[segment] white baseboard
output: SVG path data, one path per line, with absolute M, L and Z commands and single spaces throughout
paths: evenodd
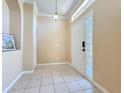
M 87 77 L 87 76 L 83 76 L 93 84 L 104 93 L 110 93 L 110 92 L 97 83 L 93 80 Z
M 17 81 L 23 74 L 23 72 L 21 72 L 15 79 L 15 81 L 14 79 L 10 85 L 8 85 L 8 87 L 1 93 L 7 93 Z
M 96 82 L 92 80 L 91 82 L 98 88 L 102 91 L 104 92 L 102 93 L 110 93 L 110 92 L 97 83 Z
M 32 73 L 34 72 L 34 68 L 33 70 L 23 71 L 23 74 L 27 74 Z
M 93 84 L 104 93 L 110 93 L 110 92 L 97 83 L 93 80 L 90 79 L 85 75 L 79 72 L 79 70 L 77 70 L 71 63 L 70 66 L 71 66 L 75 69 L 83 76 Z
M 37 64 L 37 66 L 41 66 L 48 65 L 54 65 L 67 64 L 71 64 L 68 62 L 57 62 L 59 63 L 55 62 L 57 63 L 47 63 Z

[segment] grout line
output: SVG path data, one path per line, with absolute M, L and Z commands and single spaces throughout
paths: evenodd
M 71 93 L 71 92 L 68 86 L 66 80 L 65 82 L 63 75 L 62 77 L 62 73 L 60 73 L 60 74 L 64 81 L 65 85 L 67 88 L 69 92 L 70 93 Z
M 39 92 L 40 93 L 42 82 L 43 74 L 43 70 L 40 69 L 41 78 L 39 79 L 41 79 L 40 83 Z M 42 72 L 41 73 L 41 71 L 42 71 Z
M 84 76 L 77 70 L 73 67 L 71 66 L 77 73 L 81 75 L 81 77 L 83 77 L 86 81 L 90 82 L 93 86 L 92 88 L 81 89 L 84 91 L 86 91 L 86 90 L 95 88 L 97 87 L 93 87 L 95 86 Z M 81 88 L 83 87 L 77 82 L 80 81 L 76 79 L 76 81 Z M 81 80 L 81 79 L 80 78 L 80 80 Z
M 40 93 L 42 82 L 43 74 L 43 70 L 41 74 L 40 72 L 41 76 L 41 80 L 40 82 L 39 93 Z M 41 70 L 41 69 L 40 68 L 40 70 Z
M 53 78 L 52 70 L 51 72 L 52 80 L 53 83 L 54 93 L 56 93 L 55 86 Z
M 34 71 L 32 74 L 32 76 L 29 80 L 28 84 L 26 85 L 29 85 L 34 75 L 35 70 L 36 72 L 36 67 Z M 38 87 L 28 87 L 30 88 L 26 87 L 25 88 L 23 93 L 27 90 L 25 89 L 37 88 L 38 88 Z M 39 87 L 39 91 L 40 89 L 40 87 Z M 35 80 L 36 80 L 36 79 L 35 78 Z M 39 92 L 40 93 L 40 91 Z
M 29 80 L 26 87 L 25 86 L 24 93 L 25 93 L 26 89 L 30 89 L 27 87 L 29 85 L 33 76 L 33 74 L 30 80 L 29 78 Z

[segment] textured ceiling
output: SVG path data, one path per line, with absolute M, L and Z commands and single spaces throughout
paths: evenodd
M 74 9 L 74 7 L 78 2 L 80 0 L 57 0 L 57 8 L 58 7 L 57 11 L 60 16 L 62 16 L 67 17 L 72 9 L 73 7 Z M 36 2 L 39 12 L 43 14 L 53 15 L 55 12 L 55 2 L 56 0 L 36 0 Z
M 55 12 L 55 2 L 56 0 L 24 0 L 24 2 L 29 3 L 33 3 L 35 1 L 39 12 L 42 14 L 47 15 L 53 15 Z M 57 0 L 57 8 L 58 7 L 57 11 L 59 16 L 68 17 L 74 7 L 81 1 L 83 0 Z

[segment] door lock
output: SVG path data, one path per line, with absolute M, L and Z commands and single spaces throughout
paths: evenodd
M 82 44 L 82 51 L 86 52 L 85 51 L 85 41 L 83 41 Z

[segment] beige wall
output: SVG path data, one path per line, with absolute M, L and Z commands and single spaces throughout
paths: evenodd
M 23 52 L 23 32 L 24 28 L 23 27 L 23 21 L 24 13 L 23 9 L 24 11 L 23 6 L 23 0 L 18 0 L 20 8 L 21 14 L 21 49 Z
M 94 80 L 99 84 L 105 88 L 112 93 L 121 93 L 120 90 L 121 86 L 120 85 L 120 73 L 121 65 L 120 67 L 121 62 L 120 57 L 121 59 L 121 51 L 120 53 L 121 45 L 121 26 L 121 17 L 120 13 L 121 7 L 120 9 L 121 5 L 119 4 L 121 4 L 120 0 L 96 0 L 95 4 L 94 5 L 94 34 L 93 43 L 93 51 L 94 59 L 93 57 L 94 67 Z
M 17 77 L 22 71 L 22 51 L 18 50 L 19 51 L 15 51 L 3 52 L 2 55 L 2 90 L 5 91 L 7 90 L 9 86 Z
M 67 56 L 68 62 L 72 63 L 71 62 L 71 21 L 72 20 L 68 19 L 68 26 L 67 39 L 68 40 L 67 45 L 67 50 L 68 56 L 67 54 L 68 58 Z
M 6 2 L 6 0 L 2 0 L 2 33 L 6 33 L 9 34 L 9 10 L 8 6 Z
M 64 19 L 60 19 L 57 21 L 53 21 L 55 20 L 51 17 L 38 16 L 37 21 L 38 21 L 37 40 L 37 54 L 38 64 L 43 63 L 63 62 L 67 62 L 68 61 L 67 59 L 68 55 L 67 50 L 68 50 L 67 48 L 68 44 L 67 46 L 68 41 L 67 37 L 68 31 L 68 21 Z
M 16 49 L 19 50 L 21 49 L 21 14 L 20 7 L 18 1 L 19 0 L 6 0 L 9 8 L 9 33 L 13 35 L 15 39 Z
M 23 68 L 25 71 L 28 70 L 33 70 L 33 5 L 32 4 L 28 4 L 24 3 L 24 25 L 23 40 Z
M 5 93 L 8 89 L 10 85 L 17 77 L 22 71 L 22 50 L 17 50 L 19 51 L 10 51 L 2 52 L 2 89 L 3 93 Z M 2 3 L 2 7 L 3 5 L 2 9 L 3 13 L 2 12 L 3 17 L 2 24 L 3 28 L 2 33 L 6 33 L 8 34 L 10 33 L 10 29 L 9 26 L 10 28 L 9 21 L 10 20 L 9 13 L 12 11 L 8 10 L 11 8 L 8 8 L 8 4 L 10 3 L 7 4 L 6 0 L 3 0 Z M 20 8 L 18 7 L 20 6 L 16 7 L 18 5 L 18 1 L 15 2 L 16 1 L 10 1 L 13 2 L 13 7 Z M 16 26 L 14 29 L 16 30 Z M 19 1 L 20 2 L 21 0 Z

